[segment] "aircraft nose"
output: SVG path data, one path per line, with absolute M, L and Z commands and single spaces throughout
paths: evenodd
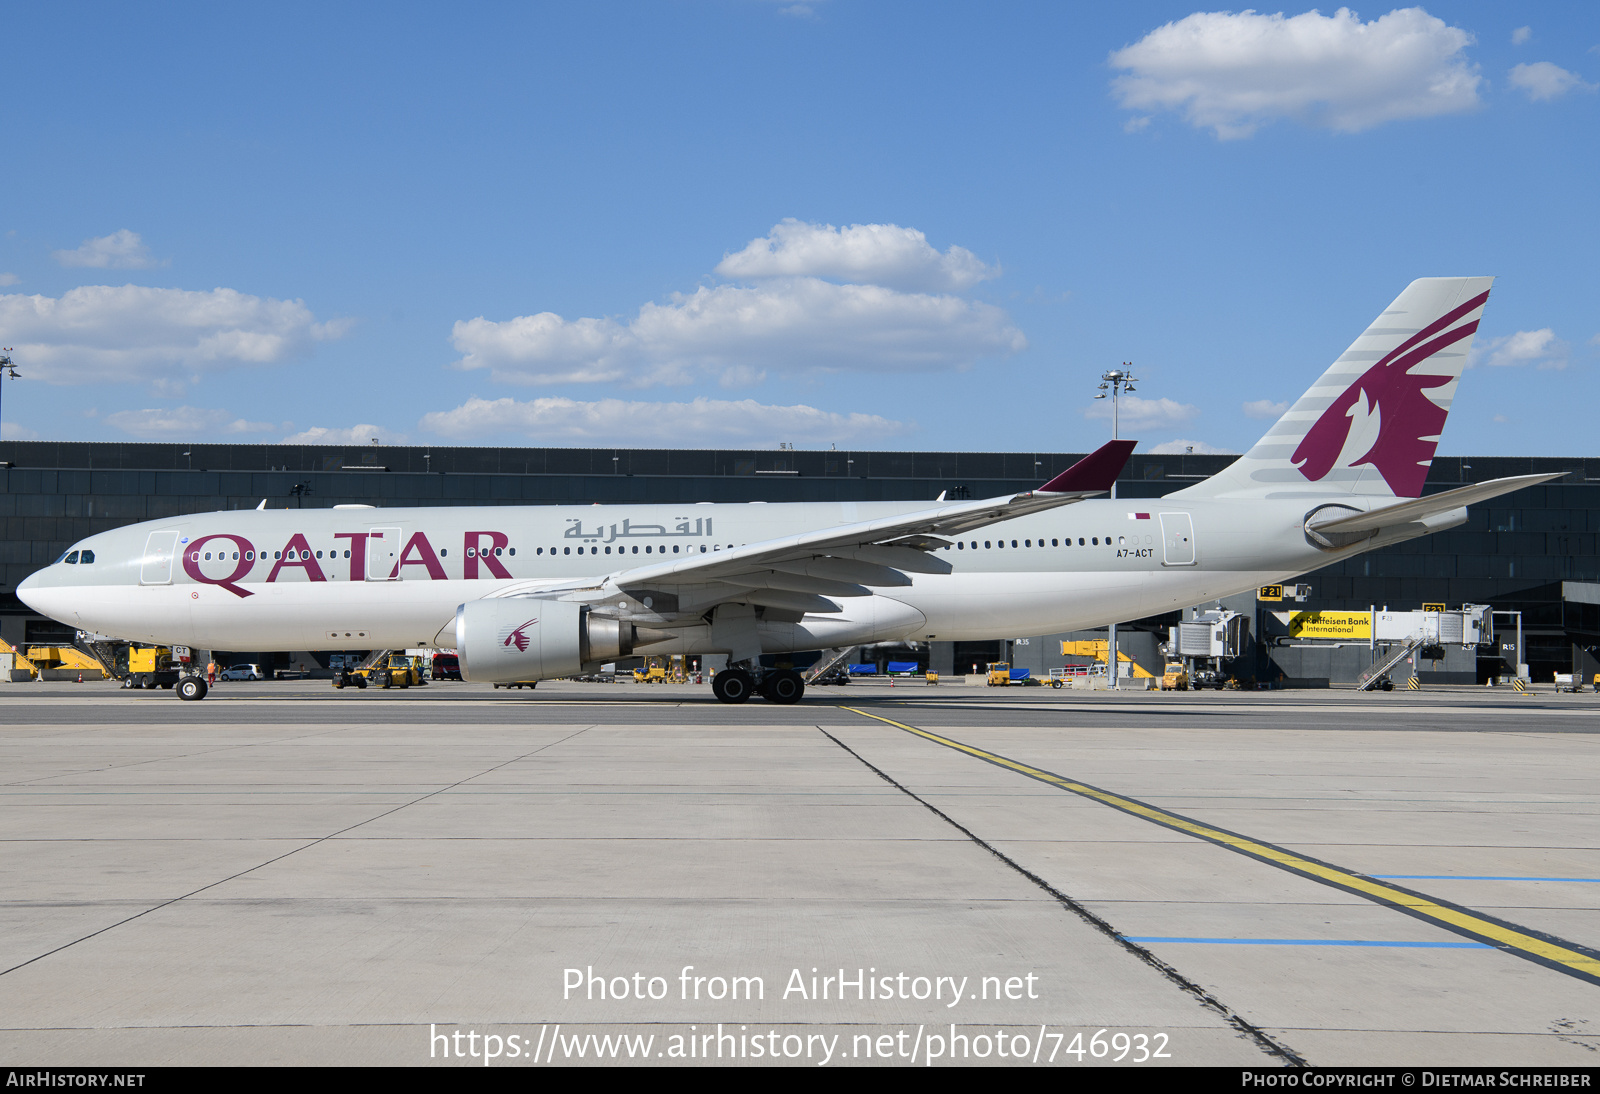
M 45 578 L 44 572 L 40 571 L 28 576 L 16 587 L 16 594 L 27 606 L 40 614 L 65 622 L 68 617 L 63 614 L 67 609 L 65 602 L 66 591 L 56 586 Z

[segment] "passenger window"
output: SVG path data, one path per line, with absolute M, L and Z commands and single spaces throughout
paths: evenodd
M 1058 546 L 1057 540 L 1053 538 L 1051 542 L 1051 546 L 1054 547 Z M 1042 540 L 1041 543 L 1042 546 Z
M 516 552 L 516 548 L 507 548 L 509 556 L 515 556 Z
M 562 548 L 564 553 L 570 555 L 571 551 L 571 547 Z M 581 547 L 580 552 L 581 554 Z
M 958 550 L 964 550 L 965 548 L 964 542 L 963 544 L 958 542 L 956 546 Z

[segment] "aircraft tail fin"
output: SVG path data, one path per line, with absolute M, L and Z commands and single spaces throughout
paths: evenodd
M 1493 281 L 1490 277 L 1423 278 L 1412 282 L 1244 456 L 1217 475 L 1177 493 L 1189 497 L 1317 497 L 1331 495 L 1419 498 Z

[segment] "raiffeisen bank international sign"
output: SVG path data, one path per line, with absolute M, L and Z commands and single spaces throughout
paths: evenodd
M 1290 636 L 1294 638 L 1371 640 L 1372 635 L 1372 620 L 1370 611 L 1304 611 L 1285 614 Z

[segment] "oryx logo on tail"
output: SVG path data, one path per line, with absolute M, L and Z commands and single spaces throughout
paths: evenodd
M 1348 466 L 1368 465 L 1377 469 L 1396 497 L 1419 497 L 1448 412 L 1426 393 L 1454 382 L 1460 369 L 1434 374 L 1412 372 L 1434 355 L 1474 334 L 1480 320 L 1460 321 L 1484 306 L 1489 295 L 1485 290 L 1412 335 L 1366 371 L 1324 411 L 1294 451 L 1291 461 L 1309 481 L 1321 481 L 1340 461 L 1357 415 L 1377 415 L 1376 438 L 1363 454 L 1349 458 Z
M 502 645 L 506 647 L 514 646 L 520 652 L 526 652 L 530 644 L 530 638 L 525 632 L 526 628 L 536 624 L 539 618 L 535 617 L 510 631 L 503 640 Z

